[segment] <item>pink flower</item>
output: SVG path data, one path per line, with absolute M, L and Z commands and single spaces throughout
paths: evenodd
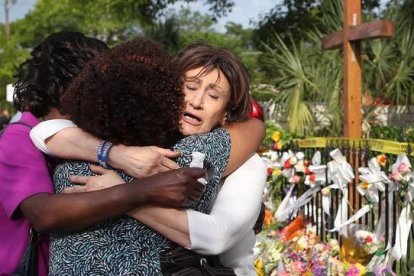
M 294 175 L 293 177 L 292 175 L 291 182 L 296 184 L 300 182 L 300 176 L 296 175 Z
M 395 181 L 401 181 L 402 179 L 402 175 L 397 171 L 393 171 L 390 178 Z M 401 164 L 403 164 L 402 162 Z
M 294 271 L 299 272 L 305 272 L 305 267 L 307 266 L 303 263 L 299 261 L 294 261 L 292 264 Z
M 401 162 L 398 167 L 397 170 L 400 174 L 404 174 L 408 172 L 410 171 L 408 170 L 410 170 L 408 165 L 406 163 L 402 162 Z
M 358 276 L 360 275 L 360 271 L 359 270 L 356 266 L 353 266 L 348 269 L 350 270 L 348 270 L 346 275 L 349 276 Z

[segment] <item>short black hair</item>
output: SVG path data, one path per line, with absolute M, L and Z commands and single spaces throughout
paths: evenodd
M 74 77 L 76 77 L 85 64 L 93 58 L 99 53 L 108 49 L 107 45 L 98 39 L 87 37 L 81 33 L 64 31 L 55 33 L 49 36 L 32 50 L 30 58 L 20 65 L 15 76 L 17 80 L 14 84 L 15 91 L 14 98 L 14 104 L 17 110 L 22 111 L 29 111 L 35 116 L 39 118 L 48 114 L 51 107 L 55 107 L 61 110 L 60 98 Z

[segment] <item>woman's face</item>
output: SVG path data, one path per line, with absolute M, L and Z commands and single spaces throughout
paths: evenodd
M 185 73 L 184 85 L 183 88 L 185 96 L 185 108 L 182 116 L 180 119 L 180 130 L 182 134 L 186 136 L 194 134 L 211 132 L 210 131 L 219 124 L 224 125 L 226 113 L 226 107 L 230 97 L 230 84 L 222 72 L 215 69 L 208 74 L 198 75 L 203 68 L 202 67 L 190 70 Z

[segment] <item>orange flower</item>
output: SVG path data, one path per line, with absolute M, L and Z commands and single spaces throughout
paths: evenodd
M 282 142 L 280 141 L 276 141 L 278 142 L 274 142 L 273 145 L 273 150 L 281 150 L 282 148 Z
M 361 188 L 365 190 L 369 188 L 369 184 L 368 183 L 363 181 L 362 183 L 361 181 Z
M 384 167 L 387 163 L 387 158 L 385 154 L 380 154 L 382 155 L 379 155 L 376 157 L 378 162 L 380 166 Z
M 306 225 L 301 215 L 299 215 L 287 226 L 282 230 L 284 237 L 285 240 L 290 240 L 292 239 L 299 234 L 299 231 L 305 229 Z
M 264 223 L 266 226 L 272 224 L 274 222 L 274 218 L 273 214 L 270 209 L 265 209 L 265 212 Z

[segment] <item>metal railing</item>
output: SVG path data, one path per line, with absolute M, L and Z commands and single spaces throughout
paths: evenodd
M 348 213 L 350 217 L 361 208 L 368 201 L 357 191 L 357 185 L 359 184 L 358 167 L 367 167 L 370 159 L 384 153 L 388 160 L 388 167 L 394 163 L 399 153 L 405 153 L 411 162 L 414 159 L 412 149 L 414 144 L 403 142 L 398 142 L 383 140 L 365 139 L 321 138 L 311 138 L 313 139 L 293 140 L 288 148 L 295 152 L 302 151 L 305 155 L 305 160 L 310 160 L 316 151 L 321 151 L 322 164 L 327 164 L 331 159 L 329 153 L 335 149 L 339 149 L 350 165 L 352 166 L 355 177 L 352 181 L 348 183 Z M 374 232 L 379 222 L 380 214 L 385 211 L 385 246 L 391 239 L 391 245 L 395 243 L 398 217 L 403 207 L 398 205 L 397 197 L 403 197 L 399 192 L 390 192 L 388 185 L 385 185 L 385 192 L 378 191 L 378 195 L 379 199 L 378 203 L 369 203 L 374 205 L 371 211 L 360 218 L 355 222 L 368 231 Z M 341 236 L 336 232 L 330 232 L 326 230 L 334 228 L 334 220 L 340 203 L 342 199 L 342 194 L 337 188 L 331 192 L 331 215 L 329 216 L 322 211 L 322 194 L 320 189 L 309 203 L 301 207 L 297 213 L 301 214 L 303 217 L 316 226 L 317 232 L 322 241 L 326 241 L 330 238 L 334 238 L 338 239 L 341 245 Z M 399 275 L 413 269 L 414 254 L 410 252 L 414 246 L 412 237 L 414 236 L 414 228 L 411 227 L 408 243 L 408 247 L 407 258 L 405 262 L 395 262 L 392 269 Z M 300 196 L 307 188 L 303 184 L 296 187 L 296 196 Z M 328 173 L 326 173 L 326 186 L 330 184 L 328 177 Z M 391 206 L 389 203 L 388 197 L 393 198 Z M 289 185 L 286 180 L 284 185 Z

